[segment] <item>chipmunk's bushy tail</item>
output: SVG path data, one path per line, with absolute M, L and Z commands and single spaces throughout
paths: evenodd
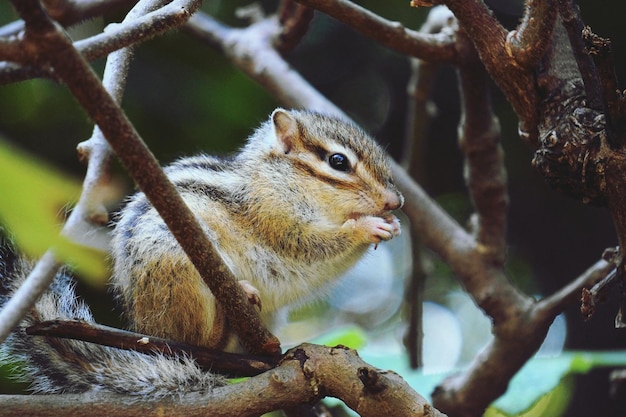
M 149 397 L 161 397 L 181 394 L 187 392 L 207 392 L 214 386 L 225 384 L 222 377 L 202 371 L 191 358 L 174 359 L 159 355 L 154 356 L 132 351 L 116 349 L 86 342 L 57 338 L 27 335 L 24 329 L 38 322 L 57 319 L 78 319 L 94 323 L 91 312 L 84 302 L 77 299 L 71 278 L 64 272 L 60 272 L 49 290 L 45 292 L 27 316 L 0 347 L 0 363 L 15 363 L 15 377 L 30 382 L 32 391 L 36 393 L 50 393 L 114 392 Z M 19 260 L 10 266 L 0 256 L 0 307 L 4 306 L 13 293 L 24 280 L 31 268 L 29 264 Z

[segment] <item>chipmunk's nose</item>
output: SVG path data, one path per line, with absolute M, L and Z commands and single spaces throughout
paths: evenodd
M 391 211 L 402 207 L 404 200 L 403 196 L 398 192 L 394 190 L 387 190 L 384 194 L 384 203 L 385 201 L 384 210 L 387 211 Z

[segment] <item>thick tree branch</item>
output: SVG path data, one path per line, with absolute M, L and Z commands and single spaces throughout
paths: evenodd
M 108 211 L 103 200 L 103 194 L 99 192 L 102 186 L 110 181 L 110 161 L 113 155 L 111 149 L 97 125 L 93 129 L 92 136 L 87 140 L 79 144 L 77 148 L 80 160 L 88 162 L 79 206 L 87 208 L 87 212 L 81 213 L 80 218 L 84 220 L 78 226 L 86 228 L 91 224 L 105 225 L 109 222 Z M 133 54 L 132 46 L 113 52 L 108 56 L 103 76 L 102 85 L 117 104 L 121 104 L 126 84 L 129 67 Z M 146 14 L 161 6 L 165 2 L 162 0 L 145 0 L 140 2 L 125 16 L 124 23 L 129 22 Z M 90 234 L 77 231 L 74 235 L 88 236 Z M 108 239 L 103 250 L 109 250 Z
M 28 57 L 35 64 L 49 64 L 68 87 L 79 102 L 100 128 L 125 167 L 148 197 L 191 260 L 217 299 L 224 307 L 244 345 L 252 352 L 268 352 L 275 353 L 279 351 L 279 342 L 262 324 L 257 313 L 228 269 L 224 266 L 198 222 L 161 169 L 157 161 L 139 137 L 123 112 L 102 86 L 98 78 L 65 36 L 46 16 L 39 3 L 34 0 L 22 1 L 15 0 L 14 5 L 26 23 L 25 50 L 31 51 Z M 192 2 L 185 11 L 189 16 L 197 6 L 198 2 Z
M 459 61 L 458 69 L 461 94 L 461 118 L 459 130 L 459 139 L 460 147 L 465 156 L 465 175 L 468 188 L 475 207 L 477 217 L 475 227 L 476 238 L 483 256 L 489 258 L 496 264 L 503 265 L 506 253 L 506 214 L 508 206 L 508 197 L 506 185 L 506 171 L 504 165 L 504 153 L 500 144 L 500 127 L 491 105 L 489 79 L 469 40 L 459 33 L 459 44 L 464 39 L 465 47 Z
M 515 60 L 519 65 L 530 70 L 534 70 L 542 57 L 543 57 L 550 46 L 551 34 L 555 26 L 557 14 L 556 0 L 526 0 L 524 17 L 517 29 L 508 33 L 506 43 L 506 47 L 508 52 Z
M 532 356 L 539 348 L 553 320 L 564 308 L 578 300 L 581 293 L 581 289 L 592 285 L 600 280 L 615 267 L 604 261 L 599 261 L 567 286 L 551 296 L 525 309 L 518 309 L 516 317 L 511 317 L 504 323 L 494 325 L 494 338 L 463 372 L 446 379 L 433 393 L 433 405 L 452 416 L 468 417 L 481 415 L 490 403 L 505 392 L 511 378 Z
M 599 111 L 603 109 L 603 101 L 602 90 L 597 70 L 593 61 L 586 50 L 582 36 L 584 25 L 580 15 L 580 11 L 578 6 L 574 0 L 558 0 L 559 12 L 563 25 L 566 29 L 570 44 L 579 72 L 580 77 L 582 78 L 588 102 L 589 107 Z
M 363 417 L 398 416 L 423 417 L 444 417 L 418 394 L 397 374 L 376 369 L 361 360 L 354 351 L 341 347 L 334 348 L 305 344 L 289 351 L 279 367 L 239 383 L 213 389 L 208 395 L 190 394 L 160 401 L 145 401 L 127 396 L 110 394 L 19 396 L 3 396 L 0 416 L 36 416 L 40 417 L 66 415 L 90 417 L 94 415 L 105 415 L 112 417 L 133 415 L 152 416 L 196 416 L 229 417 L 235 415 L 242 417 L 255 417 L 280 408 L 315 402 L 327 396 L 339 398 Z
M 525 138 L 532 146 L 536 147 L 538 116 L 538 97 L 535 85 L 533 72 L 520 66 L 514 57 L 508 53 L 506 44 L 507 32 L 495 18 L 482 0 L 445 0 L 442 2 L 449 7 L 460 22 L 461 29 L 465 31 L 474 44 L 484 66 L 492 78 L 508 99 L 520 120 L 520 130 Z

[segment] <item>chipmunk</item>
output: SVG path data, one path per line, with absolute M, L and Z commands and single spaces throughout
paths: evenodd
M 182 158 L 165 168 L 165 172 L 200 222 L 222 260 L 253 300 L 260 300 L 261 319 L 270 325 L 278 309 L 322 297 L 342 273 L 355 264 L 368 248 L 400 234 L 399 220 L 391 213 L 402 206 L 403 198 L 393 183 L 387 157 L 375 141 L 353 124 L 317 113 L 278 109 L 250 137 L 246 145 L 230 159 L 220 159 L 205 155 Z M 202 346 L 235 351 L 240 348 L 211 292 L 143 193 L 133 195 L 117 216 L 111 247 L 113 265 L 112 286 L 120 301 L 131 330 Z M 43 362 L 28 366 L 35 379 L 35 389 L 44 392 L 79 392 L 92 389 L 150 395 L 192 390 L 204 390 L 219 382 L 219 378 L 195 369 L 191 359 L 179 365 L 177 361 L 73 341 L 49 341 L 45 338 L 29 338 L 19 329 L 3 350 L 23 355 L 37 349 L 26 362 Z M 43 298 L 24 326 L 36 321 L 66 317 L 93 320 L 87 308 L 76 300 L 70 284 L 58 282 Z M 124 375 L 116 381 L 109 368 L 113 362 Z M 172 361 L 177 365 L 176 377 L 171 376 Z

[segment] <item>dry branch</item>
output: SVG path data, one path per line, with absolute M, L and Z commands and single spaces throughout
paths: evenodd
M 282 0 L 277 14 L 279 23 L 282 28 L 280 35 L 276 39 L 276 48 L 283 53 L 293 49 L 301 40 L 306 33 L 310 23 L 314 15 L 313 9 L 296 3 L 295 0 Z
M 190 12 L 186 7 L 187 0 L 175 0 L 158 9 L 142 15 L 128 21 L 123 24 L 113 24 L 108 26 L 104 32 L 85 39 L 74 42 L 75 48 L 89 61 L 104 57 L 116 50 L 138 44 L 151 39 L 167 31 L 180 26 L 189 19 Z M 0 44 L 0 59 L 7 62 L 0 62 L 0 84 L 5 84 L 37 77 L 46 77 L 57 80 L 57 74 L 50 71 L 48 67 L 37 65 L 29 62 L 24 50 L 19 46 L 23 44 L 18 39 L 11 39 Z
M 244 345 L 252 352 L 280 352 L 279 342 L 263 325 L 257 313 L 228 269 L 224 266 L 198 222 L 160 168 L 159 164 L 140 138 L 123 112 L 106 91 L 93 71 L 63 33 L 47 16 L 36 0 L 22 1 L 14 0 L 14 5 L 26 23 L 25 50 L 30 52 L 25 58 L 34 65 L 50 65 L 58 77 L 62 79 L 79 102 L 102 131 L 127 170 L 157 210 L 217 299 L 224 307 Z M 197 7 L 199 2 L 192 2 L 182 11 L 189 16 Z
M 579 72 L 579 74 L 583 81 L 588 102 L 590 108 L 600 111 L 603 107 L 603 97 L 598 73 L 594 63 L 590 56 L 586 53 L 584 43 L 582 37 L 584 26 L 580 15 L 580 11 L 574 0 L 562 0 L 558 1 L 560 18 L 568 36 L 569 41 Z
M 532 71 L 535 69 L 540 60 L 545 54 L 550 46 L 551 35 L 555 25 L 557 15 L 556 0 L 527 0 L 525 10 L 524 16 L 517 29 L 508 33 L 507 38 L 506 47 L 508 52 L 516 61 L 519 65 Z
M 138 0 L 42 0 L 48 14 L 51 18 L 65 27 L 84 21 L 135 3 Z M 1 27 L 0 28 L 0 37 L 4 37 L 13 36 L 24 30 L 24 23 L 21 19 Z
M 503 266 L 506 254 L 506 216 L 508 207 L 507 178 L 504 163 L 504 154 L 500 142 L 500 124 L 492 110 L 490 89 L 488 76 L 469 40 L 460 32 L 458 43 L 462 45 L 463 51 L 460 55 L 458 68 L 461 97 L 461 117 L 459 129 L 459 145 L 465 157 L 465 174 L 467 186 L 476 211 L 475 233 L 481 254 L 495 264 Z
M 440 64 L 427 61 L 416 58 L 411 58 L 411 76 L 407 85 L 408 100 L 407 121 L 402 153 L 403 157 L 401 164 L 410 174 L 413 179 L 422 184 L 426 181 L 426 166 L 427 156 L 426 152 L 428 140 L 427 133 L 432 112 L 431 92 L 433 83 L 437 74 Z M 411 226 L 412 271 L 405 285 L 404 299 L 407 328 L 403 339 L 408 353 L 411 368 L 415 369 L 423 365 L 422 357 L 423 327 L 422 323 L 423 311 L 424 292 L 427 276 L 423 261 L 423 255 L 424 249 L 420 234 Z M 454 31 L 457 22 L 450 11 L 445 6 L 439 6 L 431 11 L 419 32 L 433 34 L 443 31 Z
M 375 40 L 381 44 L 402 53 L 418 58 L 428 60 L 433 62 L 450 63 L 455 61 L 456 53 L 452 34 L 446 30 L 436 34 L 421 33 L 404 27 L 401 23 L 390 21 L 364 8 L 346 0 L 295 0 L 300 3 L 316 9 L 344 23 L 355 30 Z
M 392 164 L 396 181 L 406 198 L 405 210 L 424 243 L 450 265 L 474 300 L 493 320 L 494 339 L 466 370 L 444 381 L 434 395 L 437 406 L 455 416 L 480 415 L 489 404 L 505 390 L 510 379 L 538 348 L 555 316 L 567 305 L 574 302 L 581 289 L 591 286 L 615 268 L 609 262 L 601 261 L 554 295 L 537 302 L 511 285 L 503 271 L 506 193 L 497 126 L 492 114 L 486 90 L 486 80 L 471 52 L 464 48 L 465 36 L 459 36 L 453 43 L 449 34 L 442 37 L 417 34 L 346 1 L 319 1 L 299 0 L 331 15 L 388 46 L 414 55 L 458 62 L 464 98 L 463 147 L 467 155 L 468 182 L 480 220 L 476 237 L 466 231 L 425 194 L 398 164 Z M 269 411 L 281 398 L 281 406 L 316 400 L 323 394 L 340 397 L 352 408 L 365 415 L 438 415 L 395 375 L 378 371 L 365 364 L 356 366 L 332 361 L 344 356 L 343 350 L 304 346 L 295 350 L 280 367 L 250 380 L 261 383 L 264 390 L 247 390 L 246 385 L 239 385 L 237 392 L 217 391 L 210 397 L 221 394 L 228 399 L 230 395 L 252 396 L 256 400 L 254 413 Z M 539 51 L 526 51 L 537 46 L 540 29 L 551 29 L 554 22 L 552 2 L 544 2 L 545 9 L 532 7 L 536 2 L 528 1 L 526 18 L 516 33 L 508 35 L 481 0 L 446 0 L 447 4 L 461 23 L 461 29 L 474 45 L 484 66 L 511 102 L 529 136 L 532 146 L 536 145 L 539 102 L 534 76 L 528 68 L 542 56 L 545 44 L 539 45 Z M 233 63 L 263 85 L 288 106 L 309 108 L 341 115 L 342 111 L 324 98 L 293 70 L 274 49 L 283 29 L 276 17 L 262 18 L 243 30 L 230 28 L 203 14 L 197 14 L 185 25 L 189 32 L 223 51 Z M 98 92 L 92 85 L 73 84 L 66 78 L 74 71 L 59 65 L 58 75 L 65 80 L 81 102 L 99 124 L 107 120 L 85 102 L 83 95 Z M 105 106 L 122 125 L 108 130 L 109 134 L 135 137 L 117 108 Z M 238 404 L 223 405 L 214 415 L 227 410 L 229 414 L 254 415 L 250 410 L 237 410 Z M 185 398 L 175 405 L 193 415 L 199 403 L 189 406 Z M 625 206 L 623 199 L 611 200 L 615 209 Z M 161 190 L 146 176 L 144 186 Z M 71 55 L 68 45 L 58 44 L 60 51 Z M 290 396 L 284 393 L 294 387 L 303 389 Z M 165 402 L 160 410 L 170 411 L 174 405 Z M 390 404 L 405 408 L 380 411 Z M 624 164 L 615 163 L 611 168 L 617 172 Z M 104 96 L 98 94 L 94 100 L 108 102 Z M 312 349 L 320 348 L 326 353 L 319 356 Z M 59 64 L 53 57 L 44 55 L 51 62 Z M 618 224 L 626 225 L 626 220 L 618 218 Z M 621 188 L 610 189 L 617 195 Z
M 269 370 L 277 365 L 279 358 L 275 356 L 259 356 L 229 353 L 203 347 L 191 345 L 172 340 L 152 336 L 79 320 L 52 320 L 38 323 L 25 329 L 28 335 L 67 338 L 127 350 L 133 350 L 148 354 L 160 354 L 174 358 L 187 357 L 192 357 L 197 364 L 205 370 L 219 373 L 231 377 L 253 376 Z
M 239 383 L 216 388 L 206 395 L 190 394 L 160 401 L 142 401 L 136 398 L 112 394 L 3 396 L 0 416 L 37 416 L 41 417 L 66 415 L 90 417 L 94 415 L 105 415 L 112 417 L 133 415 L 150 416 L 229 416 L 251 417 L 285 407 L 293 407 L 306 403 L 312 403 L 328 396 L 340 398 L 351 408 L 364 417 L 379 417 L 385 415 L 415 417 L 441 417 L 445 416 L 430 405 L 397 374 L 374 368 L 362 361 L 354 351 L 341 347 L 334 348 L 305 344 L 289 351 L 279 367 Z
M 538 118 L 538 105 L 539 99 L 536 91 L 533 72 L 523 68 L 517 62 L 507 51 L 507 32 L 496 19 L 482 0 L 447 0 L 442 3 L 450 8 L 458 20 L 462 30 L 466 32 L 468 36 L 474 44 L 482 62 L 491 77 L 502 91 L 514 109 L 520 120 L 520 130 L 524 132 L 526 140 L 531 144 L 536 143 Z

